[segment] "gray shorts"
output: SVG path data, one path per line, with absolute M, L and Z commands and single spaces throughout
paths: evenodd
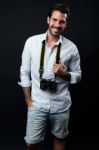
M 51 130 L 50 128 L 52 134 L 58 138 L 61 138 L 62 139 L 66 137 L 68 133 L 68 129 L 69 113 L 69 109 L 63 112 L 59 113 L 53 113 L 45 112 L 41 111 L 36 108 L 32 106 L 28 108 L 27 119 L 26 134 L 25 138 L 24 138 L 27 144 L 34 144 L 39 143 L 43 141 L 45 136 L 46 130 L 48 123 L 48 119 L 49 121 L 51 126 Z

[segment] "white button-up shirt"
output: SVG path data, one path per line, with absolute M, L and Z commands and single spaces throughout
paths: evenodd
M 47 33 L 43 33 L 45 34 L 36 35 L 29 38 L 27 40 L 24 47 L 22 55 L 22 63 L 20 69 L 20 78 L 21 80 L 20 85 L 23 87 L 31 87 L 31 98 L 33 102 L 34 107 L 35 107 L 43 111 L 53 113 L 57 112 L 62 112 L 66 110 L 70 107 L 71 103 L 71 98 L 70 93 L 68 88 L 70 83 L 73 84 L 80 81 L 81 76 L 80 61 L 79 53 L 77 48 L 75 44 L 66 38 L 62 36 L 61 35 L 59 39 L 56 43 L 54 47 L 54 48 L 49 47 L 47 43 L 46 41 L 46 43 L 44 61 L 44 72 L 42 77 L 47 79 L 51 79 L 56 77 L 55 76 L 52 70 L 53 65 L 55 62 L 57 50 L 57 45 L 61 42 L 60 61 L 60 63 L 64 68 L 65 69 L 69 71 L 71 75 L 71 79 L 70 81 L 66 81 L 61 78 L 58 75 L 55 79 L 57 83 L 57 89 L 55 92 L 51 92 L 46 90 L 44 91 L 40 89 L 40 80 L 39 75 L 40 59 L 41 53 L 42 41 L 47 39 Z

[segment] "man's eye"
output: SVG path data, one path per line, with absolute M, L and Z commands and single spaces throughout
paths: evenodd
M 65 24 L 65 21 L 60 21 L 61 24 Z
M 53 17 L 53 21 L 56 22 L 58 20 L 54 18 Z

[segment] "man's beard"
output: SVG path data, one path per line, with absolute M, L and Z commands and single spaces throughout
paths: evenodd
M 62 31 L 62 28 L 58 27 L 55 27 L 51 26 L 50 28 L 49 26 L 49 31 L 51 35 L 55 37 L 59 37 Z

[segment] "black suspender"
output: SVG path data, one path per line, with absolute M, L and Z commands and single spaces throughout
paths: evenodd
M 44 61 L 45 47 L 45 40 L 43 40 L 42 43 L 41 53 L 40 62 L 40 66 L 39 70 L 40 76 L 40 80 L 42 77 L 42 75 L 44 71 Z M 59 64 L 60 60 L 60 55 L 61 43 L 58 44 L 58 45 L 56 57 L 56 63 Z M 56 76 L 55 75 L 55 77 L 56 77 Z
M 43 40 L 42 43 L 41 53 L 40 62 L 40 67 L 39 69 L 40 77 L 41 80 L 42 76 L 44 70 L 43 65 L 44 67 L 44 60 L 45 48 L 45 40 Z
M 56 64 L 59 64 L 60 58 L 60 53 L 61 43 L 59 43 L 58 46 L 56 57 Z

